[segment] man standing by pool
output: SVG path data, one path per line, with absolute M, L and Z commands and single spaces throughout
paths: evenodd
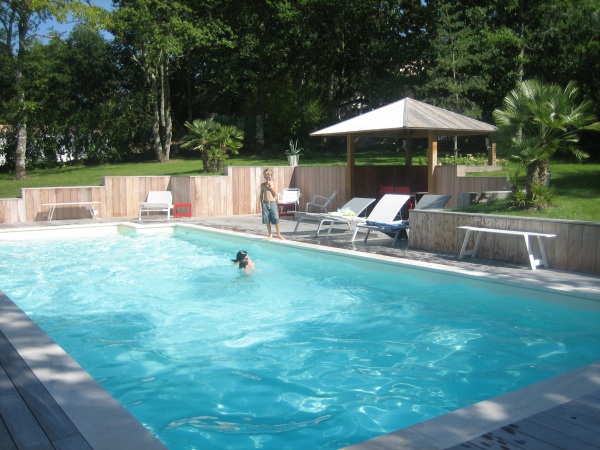
M 272 239 L 272 224 L 276 226 L 277 237 L 282 240 L 285 240 L 280 231 L 279 217 L 277 203 L 276 204 L 277 193 L 275 185 L 273 181 L 273 170 L 270 168 L 266 168 L 263 172 L 265 180 L 261 185 L 261 193 L 260 195 L 262 211 L 262 223 L 267 225 L 268 236 L 268 240 Z

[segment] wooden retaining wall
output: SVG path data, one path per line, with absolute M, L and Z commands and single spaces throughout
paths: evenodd
M 447 205 L 448 209 L 457 207 L 457 202 L 460 193 L 469 192 L 479 192 L 500 191 L 511 190 L 511 185 L 505 176 L 468 177 L 467 172 L 497 171 L 499 167 L 493 166 L 450 166 L 436 166 L 434 176 L 435 194 L 451 194 L 452 198 Z
M 45 204 L 88 201 L 99 202 L 95 207 L 98 211 L 98 215 L 105 218 L 136 217 L 139 211 L 139 203 L 145 200 L 149 191 L 171 190 L 174 203 L 192 203 L 192 216 L 214 216 L 248 214 L 260 213 L 260 184 L 264 181 L 262 173 L 264 167 L 227 167 L 223 176 L 147 176 L 103 177 L 103 186 L 44 188 L 26 188 L 21 190 L 21 198 L 11 199 L 0 199 L 0 223 L 26 222 L 46 220 L 49 207 Z M 329 196 L 335 189 L 339 192 L 329 208 L 335 210 L 345 203 L 346 167 L 298 167 L 282 166 L 273 168 L 275 181 L 280 191 L 287 187 L 296 187 L 302 191 L 301 208 L 316 194 Z M 54 216 L 55 220 L 74 219 L 88 217 L 89 213 L 85 206 L 57 207 Z
M 224 176 L 205 175 L 186 177 L 156 176 L 104 177 L 102 186 L 85 187 L 35 188 L 22 189 L 21 199 L 0 199 L 0 223 L 23 222 L 45 220 L 48 210 L 47 203 L 86 201 L 100 202 L 97 208 L 101 217 L 134 217 L 138 214 L 139 202 L 144 201 L 149 190 L 172 190 L 174 203 L 191 203 L 193 216 L 207 216 L 252 214 L 260 212 L 259 197 L 259 185 L 263 180 L 262 173 L 263 167 L 226 167 Z M 337 195 L 330 208 L 337 209 L 349 200 L 346 196 L 346 166 L 309 166 L 279 166 L 273 168 L 275 181 L 280 190 L 286 187 L 297 187 L 302 191 L 301 208 L 316 194 L 327 196 L 336 189 Z M 409 186 L 416 191 L 423 191 L 427 183 L 427 166 L 382 166 L 368 167 L 360 166 L 355 169 L 355 197 L 378 197 L 381 185 Z M 453 195 L 449 207 L 453 207 L 460 192 L 505 190 L 509 188 L 504 177 L 463 177 L 466 169 L 460 166 L 438 166 L 435 171 L 436 185 L 435 193 Z M 85 206 L 56 208 L 55 219 L 72 219 L 86 217 Z
M 600 274 L 600 223 L 562 220 L 530 218 L 451 212 L 452 211 L 432 211 L 412 210 L 410 214 L 410 248 L 450 253 L 458 255 L 465 235 L 465 230 L 456 229 L 460 226 L 474 226 L 524 231 L 541 232 L 551 234 L 556 234 L 556 238 L 545 238 L 544 243 L 550 267 L 576 272 Z M 528 258 L 523 237 L 495 234 L 484 234 L 477 257 L 496 260 L 527 264 Z M 534 254 L 539 255 L 536 239 L 532 239 Z M 475 243 L 471 242 L 470 247 Z
M 22 198 L 8 198 L 6 199 L 0 199 L 0 223 L 11 223 L 26 222 L 25 203 Z
M 105 217 L 108 211 L 107 204 L 106 189 L 101 186 L 91 186 L 83 187 L 60 187 L 38 188 L 26 188 L 22 189 L 22 203 L 19 207 L 23 209 L 25 222 L 33 221 L 46 220 L 49 207 L 44 204 L 53 203 L 85 202 L 90 201 L 100 203 L 94 206 L 98 211 L 100 217 Z M 57 220 L 65 219 L 87 217 L 91 216 L 86 206 L 81 205 L 70 207 L 57 207 L 53 218 Z M 0 222 L 4 222 L 3 217 L 1 217 Z

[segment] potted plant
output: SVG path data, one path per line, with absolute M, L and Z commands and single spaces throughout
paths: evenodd
M 301 154 L 302 148 L 298 148 L 298 140 L 294 141 L 290 139 L 290 147 L 286 152 L 288 159 L 289 165 L 292 166 L 297 166 L 299 158 Z

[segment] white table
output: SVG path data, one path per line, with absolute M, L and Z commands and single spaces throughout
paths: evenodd
M 467 226 L 461 226 L 456 228 L 458 228 L 467 230 L 465 236 L 459 255 L 459 259 L 461 259 L 465 256 L 475 257 L 481 241 L 481 237 L 483 233 L 494 233 L 499 234 L 523 236 L 528 254 L 530 263 L 532 270 L 536 270 L 537 266 L 542 265 L 545 267 L 549 267 L 542 238 L 549 238 L 556 237 L 556 234 L 551 234 L 523 231 L 496 229 Z M 541 256 L 538 260 L 534 257 L 531 245 L 530 238 L 533 236 L 537 238 Z M 474 246 L 471 250 L 467 250 L 467 245 L 472 232 L 476 233 Z
M 92 218 L 95 219 L 97 218 L 96 212 L 93 204 L 99 204 L 102 202 L 84 201 L 79 202 L 66 202 L 50 203 L 42 204 L 42 206 L 48 206 L 49 208 L 48 216 L 47 220 L 51 222 L 56 208 L 57 207 L 65 207 L 82 206 L 86 206 L 89 210 Z

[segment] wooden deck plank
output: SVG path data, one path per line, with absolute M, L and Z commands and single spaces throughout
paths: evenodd
M 2 332 L 0 332 L 0 390 L 2 394 L 2 402 L 0 402 L 0 414 L 18 448 L 54 449 L 59 448 L 66 450 L 82 450 L 91 448 L 71 421 L 23 360 Z
M 588 428 L 592 430 L 600 430 L 600 410 L 589 406 L 583 403 L 577 401 L 573 401 L 552 409 L 546 412 L 556 417 L 561 418 L 571 423 L 577 423 L 579 426 Z
M 559 430 L 563 433 L 567 433 L 572 436 L 575 436 L 578 441 L 581 441 L 577 448 L 584 445 L 581 442 L 591 445 L 591 448 L 598 448 L 599 441 L 599 436 L 597 430 L 592 430 L 572 421 L 568 421 L 550 414 L 540 413 L 530 417 L 528 421 L 532 422 L 553 430 Z M 567 447 L 573 447 L 571 444 Z
M 45 449 L 52 449 L 50 441 L 14 384 L 9 374 L 4 368 L 4 362 L 7 352 L 11 351 L 3 334 L 0 334 L 0 391 L 1 395 L 0 408 L 0 415 L 11 437 L 11 443 L 20 449 L 34 448 Z
M 563 427 L 557 428 L 549 427 L 540 423 L 532 418 L 528 418 L 517 423 L 520 428 L 521 433 L 531 436 L 561 448 L 584 450 L 597 450 L 597 446 L 589 443 L 584 440 L 581 433 L 582 429 L 578 429 L 565 422 Z M 542 413 L 538 416 L 548 416 Z
M 463 443 L 451 447 L 447 450 L 472 449 L 532 450 L 538 449 L 543 450 L 556 448 L 561 449 L 594 450 L 600 448 L 600 392 L 596 392 L 531 416 Z
M 515 449 L 538 450 L 559 450 L 564 447 L 557 446 L 533 436 L 521 432 L 518 427 L 521 425 L 512 424 L 490 432 L 467 442 L 482 448 L 495 449 Z M 468 448 L 461 444 L 454 448 Z
M 0 415 L 0 442 L 2 445 L 3 450 L 18 450 L 14 443 L 10 434 L 5 424 Z

